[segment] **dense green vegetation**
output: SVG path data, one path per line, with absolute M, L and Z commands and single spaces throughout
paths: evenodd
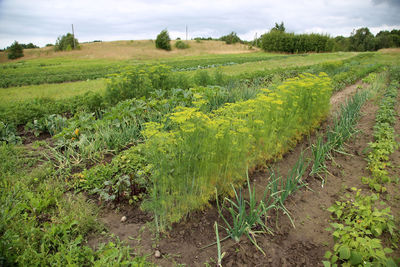
M 362 182 L 370 186 L 372 193 L 363 193 L 361 189 L 352 187 L 349 193 L 344 194 L 335 204 L 328 208 L 332 215 L 331 227 L 327 229 L 332 232 L 335 243 L 332 251 L 327 251 L 325 255 L 326 260 L 322 263 L 327 267 L 340 265 L 345 266 L 398 266 L 391 255 L 398 246 L 399 234 L 396 224 L 396 220 L 389 205 L 382 201 L 382 197 L 373 191 L 385 193 L 387 184 L 393 181 L 385 167 L 390 165 L 390 155 L 398 145 L 394 137 L 394 131 L 393 127 L 396 117 L 394 109 L 396 103 L 399 86 L 399 68 L 391 68 L 391 83 L 387 87 L 387 79 L 370 75 L 366 81 L 370 82 L 376 80 L 376 84 L 373 88 L 375 95 L 383 95 L 376 118 L 376 123 L 374 127 L 374 134 L 375 142 L 369 144 L 371 151 L 368 155 L 368 168 L 371 173 L 371 178 L 362 176 Z
M 257 246 L 254 233 L 270 233 L 266 218 L 271 208 L 288 214 L 284 206 L 286 199 L 304 185 L 301 178 L 308 168 L 308 159 L 301 157 L 286 177 L 274 176 L 266 189 L 264 198 L 258 202 L 247 178 L 250 199 L 246 200 L 240 188 L 246 181 L 248 171 L 282 156 L 306 135 L 318 127 L 328 114 L 331 92 L 338 91 L 373 72 L 384 69 L 380 55 L 375 53 L 345 54 L 326 54 L 324 63 L 321 55 L 275 55 L 256 53 L 245 55 L 206 56 L 195 58 L 166 60 L 164 64 L 125 62 L 115 67 L 108 61 L 78 62 L 73 70 L 83 72 L 81 79 L 90 73 L 91 67 L 97 66 L 102 76 L 117 72 L 110 76 L 105 90 L 67 98 L 28 99 L 0 105 L 0 265 L 10 266 L 17 265 L 148 266 L 147 259 L 104 232 L 108 232 L 98 219 L 98 208 L 92 197 L 104 203 L 139 205 L 153 215 L 158 231 L 163 231 L 195 210 L 203 209 L 223 195 L 226 202 L 217 202 L 220 214 L 225 220 L 225 228 L 229 237 L 236 241 L 244 234 Z M 361 92 L 355 96 L 335 119 L 334 127 L 328 131 L 327 143 L 321 143 L 322 151 L 318 152 L 317 145 L 310 147 L 315 157 L 310 165 L 314 174 L 323 177 L 325 153 L 340 150 L 351 134 L 361 106 L 367 94 Z M 32 75 L 39 72 L 41 64 L 55 64 L 47 67 L 55 74 L 66 74 L 73 61 L 66 59 L 40 60 L 3 65 L 2 71 L 8 72 L 9 81 L 15 82 L 11 65 L 25 72 L 27 81 L 33 81 Z M 43 133 L 49 133 L 53 139 L 21 146 L 24 136 L 18 136 L 15 125 L 25 125 L 24 131 L 38 136 Z M 107 242 L 93 250 L 86 242 L 91 234 L 98 235 L 103 232 Z M 346 259 L 348 250 L 337 246 L 328 259 L 333 263 Z M 383 121 L 392 120 L 390 111 L 385 108 L 380 116 Z M 387 225 L 391 226 L 390 214 L 384 210 L 376 219 L 389 218 Z M 287 60 L 299 61 L 299 65 L 286 66 Z M 371 74 L 364 81 L 377 80 L 377 74 Z M 265 67 L 273 61 L 278 67 Z M 389 107 L 392 102 L 388 100 L 382 106 Z M 277 25 L 277 31 L 282 30 L 283 25 Z M 357 199 L 357 203 L 372 206 Z M 45 76 L 36 80 L 41 84 Z
M 23 47 L 16 41 L 7 49 L 8 55 L 8 59 L 16 59 L 24 56 L 23 51 Z
M 79 43 L 77 39 L 75 38 L 73 34 L 69 33 L 67 33 L 67 34 L 57 38 L 57 40 L 54 47 L 55 51 L 70 51 L 74 49 L 79 49 Z
M 347 51 L 358 51 L 362 52 L 367 51 L 375 51 L 383 48 L 400 47 L 400 30 L 384 31 L 380 31 L 375 37 L 368 28 L 360 28 L 351 33 L 350 37 L 336 36 L 338 37 L 333 38 L 328 35 L 316 34 L 301 34 L 287 33 L 282 22 L 280 25 L 276 24 L 269 32 L 261 36 L 260 39 L 256 43 L 265 51 L 269 51 L 291 53 L 318 52 Z
M 169 51 L 171 50 L 171 46 L 170 42 L 171 40 L 169 36 L 169 34 L 167 30 L 164 30 L 160 32 L 161 33 L 157 35 L 155 43 L 156 47 L 156 48 L 163 49 Z

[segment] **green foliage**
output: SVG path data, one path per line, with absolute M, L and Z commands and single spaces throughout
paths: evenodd
M 104 229 L 96 217 L 98 210 L 97 206 L 88 201 L 83 195 L 65 192 L 65 184 L 62 178 L 57 175 L 50 164 L 44 164 L 38 166 L 40 155 L 29 155 L 24 149 L 1 143 L 0 148 L 0 211 L 0 266 L 48 266 L 52 265 L 65 266 L 147 266 L 145 257 L 133 258 L 131 249 L 117 240 L 103 244 L 95 251 L 87 245 L 86 239 L 89 234 L 98 233 Z
M 149 168 L 146 164 L 143 151 L 143 145 L 137 145 L 126 150 L 115 157 L 113 159 L 110 164 L 98 165 L 90 169 L 74 175 L 73 184 L 72 186 L 80 190 L 84 190 L 90 193 L 99 195 L 103 200 L 108 201 L 114 200 L 118 202 L 126 200 L 132 203 L 141 199 L 149 186 Z
M 394 219 L 389 207 L 381 209 L 375 208 L 380 196 L 374 194 L 367 196 L 361 194 L 361 190 L 355 188 L 351 189 L 357 193 L 352 199 L 348 193 L 344 201 L 338 201 L 327 210 L 333 214 L 333 218 L 338 222 L 331 223 L 331 228 L 327 229 L 331 231 L 335 241 L 333 252 L 328 251 L 324 257 L 330 261 L 324 262 L 324 266 L 335 266 L 339 263 L 343 266 L 396 266 L 393 260 L 386 255 L 394 251 L 389 248 L 384 248 L 379 237 L 385 232 L 389 233 L 391 238 L 394 243 L 398 241 L 398 235 Z
M 42 133 L 48 132 L 52 136 L 59 132 L 65 127 L 66 127 L 66 123 L 67 119 L 66 118 L 56 114 L 53 114 L 46 117 L 44 117 L 38 120 L 34 120 L 32 124 L 32 122 L 27 122 L 25 129 L 30 130 L 35 134 L 33 135 L 38 136 Z
M 178 40 L 177 42 L 176 40 L 175 46 L 176 48 L 181 49 L 185 49 L 189 48 L 189 44 L 186 43 L 180 40 Z
M 395 132 L 393 127 L 396 121 L 396 116 L 395 107 L 397 103 L 398 87 L 398 83 L 396 80 L 386 88 L 386 92 L 381 102 L 376 118 L 376 123 L 374 127 L 374 134 L 375 142 L 368 144 L 371 151 L 368 155 L 368 168 L 371 173 L 371 177 L 363 177 L 362 182 L 369 185 L 370 188 L 378 192 L 385 192 L 386 190 L 385 184 L 391 182 L 388 170 L 385 167 L 390 166 L 389 157 L 399 146 L 399 144 L 396 140 Z
M 283 22 L 279 23 L 281 24 L 275 23 L 275 26 L 270 30 L 273 31 L 285 32 L 285 27 Z
M 21 138 L 18 136 L 17 135 L 15 126 L 12 124 L 2 123 L 4 122 L 0 121 L 0 144 L 4 142 L 11 144 L 17 144 L 21 142 Z
M 225 41 L 226 44 L 229 44 L 242 43 L 242 40 L 237 36 L 236 32 L 231 32 L 230 34 L 220 37 L 220 39 L 218 40 Z
M 352 32 L 350 37 L 349 38 L 349 50 L 352 51 L 362 51 L 360 52 L 369 51 L 374 51 L 375 49 L 375 41 L 374 36 L 370 31 L 368 28 L 361 28 L 356 30 L 356 32 Z
M 46 120 L 45 118 L 54 114 L 61 114 L 65 113 L 74 114 L 80 111 L 97 111 L 103 108 L 105 104 L 103 97 L 97 93 L 90 92 L 85 93 L 85 94 L 67 99 L 59 100 L 55 100 L 47 98 L 41 98 L 13 103 L 4 107 L 0 106 L 0 121 L 4 121 L 8 123 L 13 123 L 17 125 L 24 124 L 37 120 Z
M 134 98 L 148 97 L 152 91 L 156 89 L 165 90 L 171 89 L 173 83 L 171 71 L 170 67 L 163 65 L 144 65 L 140 66 L 133 66 L 126 69 L 126 71 L 121 74 L 113 76 L 109 81 L 106 91 L 105 98 L 108 103 L 115 104 L 122 100 Z
M 268 33 L 262 35 L 261 40 L 261 46 L 264 51 L 280 52 L 293 53 L 316 52 L 328 52 L 332 51 L 332 45 L 333 44 L 329 43 L 330 37 L 326 35 L 314 34 L 302 34 L 298 35 L 293 33 L 286 33 L 280 30 L 272 30 Z
M 155 43 L 156 44 L 156 48 L 161 49 L 163 49 L 169 51 L 171 50 L 171 46 L 170 42 L 171 40 L 169 36 L 169 34 L 167 30 L 162 30 L 157 36 Z
M 55 51 L 69 51 L 73 49 L 79 49 L 80 47 L 78 41 L 71 33 L 67 33 L 66 35 L 61 36 L 57 38 L 56 43 L 54 47 Z
M 371 73 L 366 77 L 362 79 L 362 82 L 366 83 L 371 84 L 375 81 L 376 81 L 377 77 L 377 73 L 373 72 Z
M 173 89 L 170 92 L 162 90 L 155 90 L 150 97 L 145 101 L 141 99 L 134 99 L 123 101 L 101 113 L 97 120 L 93 113 L 79 113 L 67 121 L 67 125 L 55 137 L 57 141 L 53 152 L 57 155 L 59 160 L 58 165 L 64 169 L 73 167 L 70 164 L 95 163 L 102 159 L 102 154 L 118 152 L 130 145 L 142 142 L 143 138 L 142 133 L 144 123 L 149 121 L 160 122 L 165 115 L 172 112 L 176 106 L 186 106 L 188 107 L 196 105 L 204 112 L 210 112 L 220 107 L 227 102 L 235 102 L 241 100 L 246 100 L 255 96 L 258 91 L 258 87 L 246 85 L 230 89 L 219 87 L 197 87 L 189 90 Z
M 256 235 L 272 231 L 265 224 L 269 209 L 277 208 L 271 200 L 271 196 L 267 199 L 262 199 L 261 201 L 257 201 L 254 186 L 252 190 L 247 174 L 247 184 L 249 195 L 249 201 L 245 200 L 240 188 L 238 193 L 235 188 L 231 186 L 236 200 L 232 200 L 228 198 L 224 198 L 224 201 L 220 207 L 217 191 L 216 196 L 218 212 L 220 216 L 226 225 L 225 230 L 227 231 L 228 237 L 232 238 L 235 242 L 239 242 L 242 236 L 246 235 L 253 244 L 265 255 L 265 252 L 258 245 L 255 238 Z M 224 210 L 228 211 L 231 217 L 232 223 L 228 222 L 224 215 Z M 264 197 L 265 198 L 270 187 L 267 187 Z M 216 232 L 218 228 L 216 224 Z
M 307 73 L 298 78 L 290 79 L 282 85 L 278 86 L 275 92 L 265 89 L 253 99 L 245 101 L 240 101 L 220 108 L 209 115 L 202 112 L 197 108 L 177 108 L 174 113 L 168 115 L 162 123 L 147 123 L 144 133 L 146 140 L 146 156 L 151 167 L 153 187 L 149 201 L 144 203 L 144 207 L 155 213 L 161 230 L 173 222 L 178 221 L 190 211 L 204 207 L 214 195 L 214 187 L 221 194 L 227 194 L 232 193 L 231 183 L 236 186 L 242 183 L 247 164 L 251 167 L 264 162 L 269 159 L 278 158 L 294 144 L 303 134 L 308 132 L 318 124 L 327 114 L 331 89 L 330 80 L 324 73 L 319 77 Z
M 24 56 L 23 51 L 23 47 L 17 41 L 13 41 L 15 42 L 7 49 L 7 53 L 8 59 L 16 59 Z

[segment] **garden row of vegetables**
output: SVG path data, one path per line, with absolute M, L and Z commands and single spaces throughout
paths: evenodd
M 241 75 L 233 77 L 222 74 L 218 69 L 210 73 L 205 70 L 198 71 L 193 75 L 189 75 L 179 72 L 172 72 L 170 67 L 164 65 L 131 67 L 128 71 L 110 78 L 106 93 L 102 94 L 89 92 L 84 95 L 62 100 L 38 99 L 8 104 L 7 106 L 0 106 L 0 121 L 4 123 L 1 129 L 0 139 L 9 140 L 6 134 L 14 131 L 13 125 L 28 124 L 28 129 L 46 131 L 50 132 L 51 125 L 58 115 L 77 116 L 83 112 L 94 112 L 97 118 L 101 118 L 102 114 L 120 101 L 131 98 L 142 99 L 148 102 L 161 97 L 167 98 L 175 92 L 174 88 L 180 88 L 184 90 L 195 87 L 214 85 L 223 86 L 225 91 L 230 91 L 238 87 L 242 88 L 249 87 L 267 87 L 273 82 L 296 76 L 300 73 L 305 72 L 316 74 L 323 71 L 333 78 L 333 86 L 335 91 L 340 89 L 371 72 L 381 67 L 379 64 L 369 64 L 363 63 L 365 59 L 369 58 L 369 54 L 356 56 L 352 59 L 303 67 L 297 67 L 271 70 Z
M 386 185 L 394 181 L 387 170 L 390 165 L 390 154 L 400 146 L 395 137 L 394 126 L 397 116 L 395 108 L 398 104 L 397 97 L 399 89 L 399 68 L 393 68 L 390 75 L 391 81 L 390 85 L 384 88 L 383 96 L 376 117 L 376 123 L 374 127 L 374 142 L 369 144 L 370 151 L 367 157 L 368 169 L 371 173 L 371 177 L 362 177 L 362 182 L 369 185 L 371 193 L 364 193 L 359 189 L 352 187 L 353 194 L 347 193 L 338 201 L 327 210 L 332 213 L 332 221 L 331 226 L 328 230 L 332 232 L 335 243 L 332 251 L 326 251 L 324 266 L 375 266 L 398 266 L 393 258 L 389 256 L 398 246 L 399 238 L 399 230 L 396 224 L 396 220 L 391 212 L 390 203 L 382 201 L 381 193 L 387 201 L 393 198 L 386 191 Z
M 0 74 L 2 78 L 0 82 L 0 88 L 5 88 L 9 87 L 27 85 L 49 83 L 56 83 L 87 80 L 90 79 L 104 78 L 111 74 L 120 73 L 124 72 L 127 68 L 142 65 L 134 61 L 123 61 L 117 63 L 113 61 L 95 61 L 86 63 L 82 63 L 71 60 L 59 60 L 55 62 L 51 61 L 46 62 L 44 61 L 21 61 L 16 63 L 4 64 L 0 67 Z M 250 62 L 264 61 L 274 59 L 282 59 L 290 57 L 304 57 L 308 55 L 277 55 L 261 53 L 247 56 L 239 55 L 235 55 L 207 58 L 183 60 L 169 60 L 161 63 L 171 67 L 172 71 L 183 71 L 213 68 L 217 67 Z

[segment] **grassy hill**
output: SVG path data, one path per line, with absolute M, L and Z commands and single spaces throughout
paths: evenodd
M 23 60 L 43 58 L 56 58 L 60 57 L 64 58 L 81 59 L 97 59 L 120 60 L 151 60 L 163 58 L 173 58 L 191 56 L 199 56 L 207 54 L 232 54 L 253 52 L 259 50 L 254 48 L 250 50 L 247 45 L 241 44 L 228 45 L 221 41 L 199 41 L 191 40 L 186 42 L 191 46 L 187 49 L 177 49 L 174 45 L 176 41 L 171 41 L 172 51 L 166 51 L 155 48 L 154 40 L 134 40 L 129 41 L 96 42 L 90 43 L 81 43 L 81 50 L 75 51 L 55 52 L 53 47 L 49 47 L 33 49 L 25 49 L 23 58 L 14 61 L 8 60 L 5 52 L 0 52 L 0 62 L 14 62 Z

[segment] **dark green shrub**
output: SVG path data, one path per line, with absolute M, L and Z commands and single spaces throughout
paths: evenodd
M 361 28 L 357 30 L 352 32 L 350 38 L 349 36 L 350 50 L 353 51 L 360 51 L 362 52 L 367 51 L 371 51 L 375 50 L 375 40 L 374 36 L 370 31 L 369 29 L 365 27 L 366 28 Z
M 189 48 L 189 44 L 186 43 L 180 40 L 179 40 L 175 43 L 175 47 L 179 49 L 185 49 Z
M 171 40 L 169 36 L 169 34 L 167 30 L 164 30 L 160 32 L 161 33 L 157 35 L 156 42 L 156 48 L 163 49 L 169 51 L 171 50 L 171 46 L 170 42 Z
M 78 41 L 71 33 L 67 33 L 67 34 L 57 38 L 57 40 L 55 46 L 55 51 L 69 51 L 73 49 L 79 49 L 79 45 Z
M 24 56 L 23 53 L 23 48 L 17 41 L 13 41 L 15 42 L 7 49 L 8 53 L 8 59 L 16 59 Z
M 279 30 L 272 30 L 268 33 L 261 36 L 261 46 L 264 51 L 266 51 L 292 53 L 317 52 L 327 52 L 333 50 L 333 43 L 330 37 L 326 35 L 316 34 L 302 34 L 286 33 Z
M 219 39 L 222 41 L 225 41 L 226 44 L 229 44 L 242 43 L 242 41 L 237 35 L 235 32 L 231 32 L 230 34 L 223 36 Z
M 32 43 L 27 43 L 29 44 L 22 44 L 20 45 L 24 48 L 22 49 L 27 49 L 40 48 Z

